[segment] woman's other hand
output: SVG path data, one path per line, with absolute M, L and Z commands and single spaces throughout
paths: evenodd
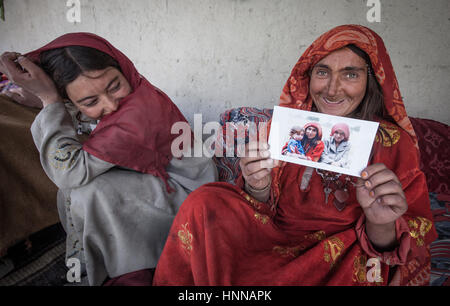
M 240 160 L 240 165 L 245 182 L 253 189 L 258 190 L 262 190 L 267 188 L 271 183 L 271 169 L 278 165 L 278 161 L 270 159 L 270 153 L 268 144 L 262 144 L 260 149 L 258 142 L 252 142 L 247 144 L 245 148 L 245 155 Z
M 38 97 L 42 102 L 44 107 L 50 104 L 62 101 L 60 96 L 53 81 L 41 68 L 25 57 L 15 52 L 6 52 L 1 55 L 0 60 L 0 71 L 6 74 L 9 80 L 23 88 L 25 90 Z

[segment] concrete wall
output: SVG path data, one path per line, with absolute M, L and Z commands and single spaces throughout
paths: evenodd
M 355 23 L 369 26 L 382 36 L 392 59 L 409 115 L 437 120 L 450 124 L 449 98 L 450 94 L 449 70 L 450 30 L 450 0 L 381 0 L 381 22 L 369 23 L 366 17 L 368 0 L 135 0 L 131 1 L 113 0 L 81 0 L 81 23 L 68 23 L 66 0 L 5 0 L 6 21 L 0 21 L 0 52 L 9 51 L 26 52 L 36 48 L 64 33 L 80 31 L 89 31 L 104 37 L 130 57 L 142 74 L 168 94 L 192 123 L 194 113 L 203 113 L 203 122 L 216 120 L 221 112 L 232 107 L 245 106 L 271 107 L 277 103 L 283 86 L 293 66 L 302 53 L 320 34 L 339 24 Z

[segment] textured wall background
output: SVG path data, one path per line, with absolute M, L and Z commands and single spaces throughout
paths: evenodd
M 203 113 L 203 122 L 216 120 L 221 112 L 232 107 L 245 106 L 271 107 L 277 103 L 283 86 L 293 66 L 302 53 L 319 35 L 340 24 L 355 23 L 369 26 L 383 38 L 392 59 L 409 115 L 437 120 L 450 124 L 450 109 L 449 105 L 450 87 L 449 75 L 450 25 L 450 0 L 381 0 L 381 23 L 368 23 L 366 15 L 369 8 L 366 0 L 138 0 L 129 1 L 109 0 L 81 0 L 81 23 L 68 23 L 66 0 L 5 0 L 6 21 L 0 21 L 0 52 L 9 51 L 26 52 L 39 47 L 66 32 L 89 31 L 104 37 L 129 56 L 141 73 L 151 82 L 167 93 L 192 123 L 194 113 Z

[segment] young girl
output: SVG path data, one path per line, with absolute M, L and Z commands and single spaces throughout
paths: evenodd
M 60 189 L 58 195 L 58 210 L 67 234 L 67 259 L 74 257 L 79 259 L 85 266 L 90 285 L 101 285 L 108 278 L 113 278 L 133 272 L 154 268 L 161 252 L 173 219 L 183 201 L 190 192 L 203 184 L 216 180 L 216 169 L 211 160 L 204 158 L 172 158 L 171 143 L 176 136 L 170 133 L 172 124 L 186 120 L 169 98 L 140 75 L 128 58 L 101 37 L 87 33 L 75 33 L 62 36 L 42 48 L 23 57 L 16 53 L 6 53 L 1 57 L 0 71 L 5 72 L 11 80 L 40 98 L 44 107 L 34 121 L 31 131 L 45 172 Z M 73 124 L 73 120 L 88 123 L 98 123 L 87 141 L 81 144 Z M 62 102 L 63 98 L 70 99 L 78 115 L 72 117 Z M 39 62 L 45 72 L 31 61 Z
M 343 123 L 338 123 L 333 126 L 331 132 L 330 138 L 324 141 L 324 150 L 320 160 L 320 162 L 326 163 L 334 166 L 347 168 L 349 165 L 349 160 L 348 156 L 351 148 L 349 141 L 350 134 L 350 130 L 347 124 Z
M 317 162 L 320 158 L 324 149 L 324 145 L 322 141 L 321 142 L 322 136 L 322 129 L 319 123 L 308 123 L 304 126 L 306 138 L 305 136 L 302 141 L 302 145 L 306 153 L 306 158 L 311 161 Z
M 302 146 L 301 142 L 304 137 L 305 131 L 303 128 L 295 126 L 291 129 L 290 134 L 290 139 L 282 149 L 282 155 L 286 155 L 289 153 L 300 155 L 304 155 L 305 153 Z

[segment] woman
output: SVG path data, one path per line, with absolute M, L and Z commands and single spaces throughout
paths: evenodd
M 339 167 L 348 168 L 349 162 L 348 156 L 351 148 L 349 141 L 350 133 L 350 129 L 346 123 L 338 123 L 333 126 L 331 131 L 330 138 L 324 141 L 324 150 L 322 155 L 319 161 L 324 163 Z
M 322 129 L 319 123 L 309 123 L 304 126 L 305 132 L 305 136 L 302 141 L 302 145 L 306 152 L 306 159 L 312 161 L 317 162 L 320 158 L 324 149 L 324 145 L 322 141 L 321 142 L 322 136 Z
M 154 285 L 348 285 L 426 284 L 429 278 L 430 260 L 428 246 L 437 237 L 433 226 L 424 174 L 419 169 L 415 136 L 405 112 L 393 69 L 381 38 L 371 30 L 356 24 L 338 27 L 322 35 L 307 49 L 294 68 L 281 96 L 282 106 L 340 116 L 377 120 L 386 128 L 380 130 L 370 164 L 362 173 L 362 179 L 345 176 L 321 176 L 315 171 L 305 177 L 308 168 L 290 163 L 283 163 L 277 168 L 266 147 L 259 152 L 254 144 L 249 144 L 249 150 L 258 152 L 257 158 L 241 158 L 242 175 L 235 186 L 221 183 L 205 185 L 189 195 L 176 217 L 155 273 Z M 328 196 L 346 200 L 346 208 L 340 211 L 333 206 L 325 204 L 326 186 L 338 186 Z M 397 131 L 389 137 L 386 131 Z M 305 188 L 298 187 L 306 180 Z
M 31 129 L 33 138 L 39 151 L 42 165 L 46 173 L 60 189 L 58 193 L 58 210 L 67 234 L 67 258 L 77 258 L 85 265 L 89 283 L 93 285 L 100 285 L 107 279 L 154 268 L 161 252 L 172 221 L 179 207 L 188 194 L 201 185 L 215 180 L 216 170 L 211 160 L 202 158 L 172 158 L 171 144 L 176 135 L 171 134 L 172 123 L 186 121 L 172 101 L 140 75 L 128 58 L 104 39 L 90 33 L 74 33 L 62 36 L 40 49 L 24 56 L 14 53 L 5 53 L 1 59 L 0 70 L 6 72 L 9 79 L 40 98 L 44 107 L 35 120 Z M 63 98 L 69 98 L 78 111 L 81 130 L 84 123 L 98 122 L 88 140 L 81 144 L 77 137 L 72 118 L 62 102 Z M 35 64 L 32 60 L 41 65 L 45 71 Z

